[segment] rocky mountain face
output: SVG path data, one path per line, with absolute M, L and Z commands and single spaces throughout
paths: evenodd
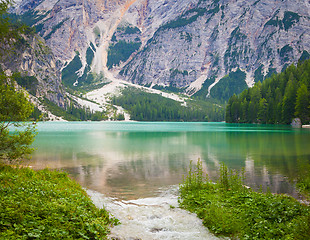
M 180 88 L 189 95 L 199 94 L 222 98 L 221 93 L 226 91 L 227 97 L 233 89 L 240 89 L 253 85 L 255 81 L 261 80 L 275 72 L 279 72 L 291 63 L 295 63 L 301 58 L 309 58 L 310 46 L 310 2 L 305 0 L 198 0 L 19 0 L 14 11 L 35 27 L 52 51 L 66 76 L 73 76 L 73 80 L 65 77 L 67 84 L 77 86 L 84 82 L 100 81 L 100 76 L 107 78 L 121 78 L 134 83 L 151 87 L 169 87 Z
M 1 54 L 0 63 L 1 69 L 9 75 L 15 74 L 17 71 L 20 75 L 13 75 L 18 84 L 23 87 L 33 96 L 32 98 L 35 102 L 46 99 L 63 108 L 67 105 L 66 93 L 62 86 L 59 69 L 57 66 L 57 62 L 49 47 L 47 47 L 43 39 L 33 32 L 27 32 L 14 44 L 14 48 Z

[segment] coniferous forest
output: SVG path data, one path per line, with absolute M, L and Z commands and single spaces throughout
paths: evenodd
M 245 123 L 290 124 L 293 118 L 300 118 L 303 125 L 304 124 L 308 124 L 310 119 L 310 99 L 309 95 L 310 89 L 310 59 L 303 62 L 299 62 L 297 66 L 291 65 L 282 73 L 272 76 L 262 82 L 257 82 L 253 87 L 243 91 L 240 95 L 233 95 L 229 100 L 226 109 L 226 122 L 231 123 Z
M 131 120 L 142 121 L 177 121 L 175 122 L 184 121 L 203 122 L 206 121 L 221 121 L 224 117 L 224 109 L 215 104 L 206 102 L 191 101 L 187 101 L 185 106 L 178 102 L 161 96 L 157 94 L 153 94 L 141 91 L 142 90 L 131 88 L 127 88 L 122 91 L 122 95 L 116 97 L 115 95 L 112 99 L 112 104 L 120 106 L 127 110 L 131 117 Z

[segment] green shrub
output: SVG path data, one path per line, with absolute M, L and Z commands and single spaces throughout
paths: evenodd
M 98 111 L 92 112 L 89 108 L 81 107 L 77 107 L 72 104 L 69 105 L 66 110 L 58 106 L 54 103 L 50 101 L 46 98 L 44 98 L 41 102 L 45 105 L 48 110 L 55 115 L 69 121 L 88 121 L 86 120 L 99 121 L 105 120 L 109 119 L 105 111 L 100 112 Z
M 79 54 L 76 54 L 72 61 L 62 70 L 62 81 L 64 85 L 71 88 L 78 78 L 78 76 L 76 73 L 82 66 L 82 65 Z
M 37 86 L 38 88 L 39 83 L 36 77 L 34 76 L 22 76 L 19 74 L 14 74 L 14 79 L 18 84 L 26 89 L 30 93 L 35 96 L 36 94 Z
M 244 90 L 248 88 L 248 87 L 245 81 L 246 77 L 246 74 L 238 68 L 235 72 L 230 72 L 229 75 L 228 75 L 223 78 L 212 88 L 210 93 L 211 97 L 212 97 L 219 100 L 223 102 L 227 101 L 233 94 L 239 94 Z
M 181 207 L 197 214 L 203 220 L 203 224 L 213 233 L 239 239 L 310 239 L 310 211 L 309 206 L 303 205 L 293 198 L 286 195 L 274 195 L 270 193 L 259 193 L 245 187 L 243 183 L 244 177 L 243 172 L 231 171 L 225 165 L 221 165 L 219 175 L 219 179 L 217 183 L 209 182 L 207 176 L 203 177 L 202 164 L 199 160 L 196 168 L 190 167 L 189 173 L 183 184 L 180 187 L 180 205 Z M 207 178 L 207 181 L 202 180 Z
M 108 53 L 107 62 L 107 66 L 110 70 L 113 66 L 118 65 L 119 65 L 121 61 L 124 62 L 130 57 L 130 55 L 140 48 L 141 44 L 141 42 L 127 42 L 122 40 L 118 42 L 109 46 Z
M 70 18 L 67 18 L 63 20 L 54 26 L 53 26 L 51 31 L 45 36 L 44 37 L 45 41 L 46 40 L 50 39 L 53 34 L 60 28 L 63 26 L 64 22 L 68 20 Z
M 70 179 L 66 173 L 47 170 L 36 171 L 26 168 L 13 167 L 1 165 L 0 170 L 0 239 L 32 239 L 36 238 L 41 239 L 105 239 L 109 231 L 109 227 L 117 223 L 117 220 L 110 217 L 108 213 L 103 209 L 97 209 L 89 198 L 84 190 L 74 181 Z

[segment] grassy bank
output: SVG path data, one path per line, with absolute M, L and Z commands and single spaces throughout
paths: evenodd
M 110 226 L 117 223 L 117 220 L 111 218 L 107 212 L 103 209 L 97 209 L 89 198 L 84 190 L 74 181 L 70 179 L 66 173 L 47 170 L 35 171 L 28 168 L 14 168 L 4 165 L 0 165 L 0 239 L 105 239 L 109 231 Z
M 226 236 L 239 239 L 310 239 L 310 207 L 303 205 L 293 198 L 285 195 L 276 195 L 269 193 L 254 192 L 243 185 L 243 174 L 241 173 L 230 171 L 223 164 L 221 167 L 218 182 L 214 183 L 208 180 L 207 176 L 203 176 L 201 162 L 195 167 L 192 166 L 188 176 L 180 187 L 180 203 L 181 207 L 197 214 L 203 220 L 203 224 L 212 232 L 218 235 Z

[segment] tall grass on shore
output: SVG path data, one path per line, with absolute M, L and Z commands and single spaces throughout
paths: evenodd
M 18 167 L 14 168 L 6 165 L 0 165 L 0 239 L 106 239 L 110 227 L 118 222 L 109 216 L 108 212 L 103 209 L 97 209 L 80 185 L 70 179 L 66 173 L 48 170 L 35 171 L 31 169 Z
M 191 164 L 188 176 L 180 186 L 180 206 L 185 209 L 195 213 L 202 219 L 203 223 L 209 230 L 217 235 L 226 236 L 239 239 L 310 239 L 310 211 L 309 207 L 300 203 L 295 199 L 287 195 L 256 192 L 244 186 L 244 172 L 232 171 L 222 164 L 219 170 L 219 177 L 217 182 L 211 182 L 208 178 L 202 171 L 202 163 L 199 159 L 197 166 Z

